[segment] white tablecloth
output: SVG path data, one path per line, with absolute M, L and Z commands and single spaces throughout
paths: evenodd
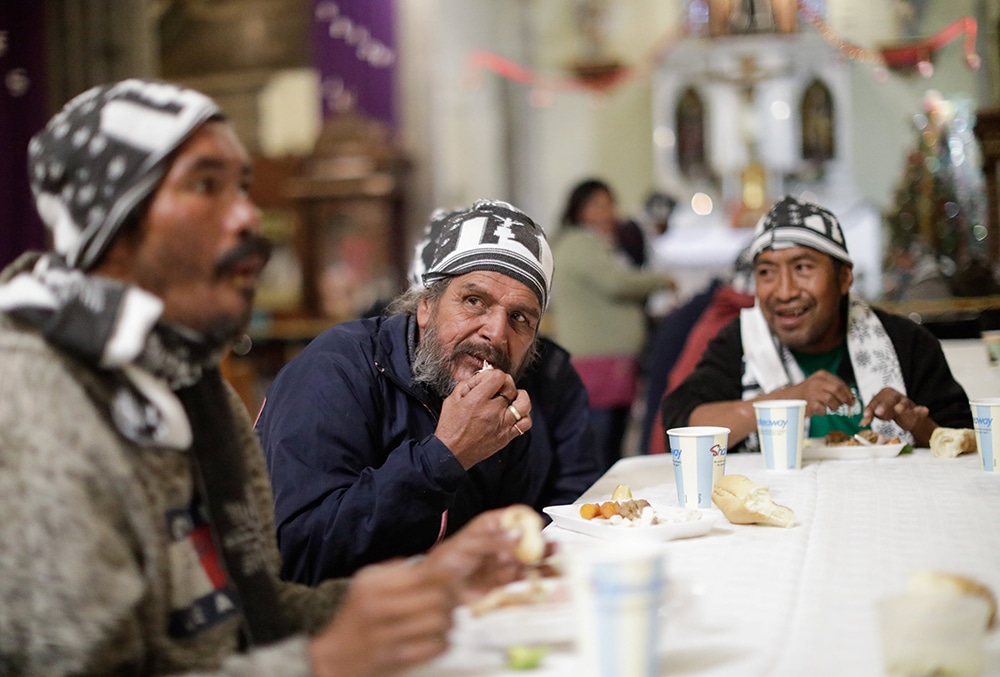
M 910 571 L 924 568 L 945 570 L 976 578 L 1000 594 L 1000 474 L 982 472 L 976 455 L 939 460 L 923 448 L 910 455 L 878 460 L 810 462 L 799 471 L 766 472 L 759 454 L 730 454 L 725 472 L 742 474 L 769 488 L 776 501 L 794 509 L 798 523 L 791 529 L 720 523 L 707 536 L 668 542 L 668 598 L 663 611 L 666 617 L 661 640 L 661 675 L 796 677 L 824 675 L 862 677 L 882 675 L 874 602 L 881 597 L 901 592 Z M 622 459 L 584 495 L 583 500 L 607 500 L 616 484 L 628 483 L 636 496 L 677 505 L 670 456 L 645 456 Z M 443 658 L 416 672 L 421 675 L 525 675 L 505 670 L 503 653 L 462 642 L 457 643 Z M 570 644 L 554 646 L 541 667 L 530 674 L 540 677 L 577 675 L 577 658 Z M 984 675 L 1000 674 L 1000 631 L 987 635 Z M 545 537 L 560 542 L 590 538 L 550 525 Z

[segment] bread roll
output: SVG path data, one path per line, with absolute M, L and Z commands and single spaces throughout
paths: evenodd
M 542 560 L 545 550 L 545 544 L 541 531 L 544 525 L 542 519 L 538 513 L 526 505 L 512 505 L 504 510 L 501 516 L 501 524 L 503 528 L 516 532 L 518 536 L 518 541 L 515 547 L 515 555 L 523 564 L 536 564 Z
M 790 508 L 777 504 L 773 501 L 767 488 L 758 486 L 745 476 L 733 474 L 727 474 L 720 478 L 713 488 L 712 501 L 732 524 L 760 524 L 778 526 L 787 528 L 793 526 L 795 522 L 794 512 Z
M 990 611 L 987 623 L 987 627 L 991 629 L 996 625 L 997 601 L 992 591 L 984 585 L 974 580 L 960 575 L 937 571 L 927 570 L 919 570 L 911 573 L 907 581 L 906 588 L 908 592 L 925 593 L 963 594 L 980 597 L 989 604 Z
M 959 429 L 939 427 L 932 432 L 930 440 L 930 448 L 934 456 L 945 458 L 954 458 L 963 453 L 978 451 L 974 430 L 970 429 Z

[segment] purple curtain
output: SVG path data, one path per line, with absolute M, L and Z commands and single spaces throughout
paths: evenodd
M 0 2 L 0 266 L 4 266 L 26 250 L 46 247 L 46 234 L 34 207 L 26 172 L 26 152 L 29 138 L 45 125 L 47 116 L 46 103 L 44 2 Z
M 354 106 L 367 115 L 385 122 L 391 129 L 395 129 L 395 70 L 398 59 L 395 30 L 395 0 L 313 0 L 313 30 L 315 53 L 315 65 L 320 73 L 323 114 L 326 117 Z

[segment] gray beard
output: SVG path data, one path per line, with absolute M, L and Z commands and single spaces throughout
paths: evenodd
M 414 382 L 424 385 L 432 392 L 443 399 L 449 396 L 456 385 L 453 374 L 455 358 L 466 353 L 466 342 L 459 344 L 453 351 L 449 351 L 442 343 L 436 330 L 436 326 L 433 317 L 420 336 L 415 349 L 412 370 Z M 522 375 L 526 366 L 530 364 L 536 356 L 537 345 L 534 341 L 523 361 L 516 370 L 512 369 L 505 355 L 496 350 L 486 349 L 494 354 L 488 359 L 494 367 L 510 373 L 516 384 Z
M 440 341 L 434 326 L 430 323 L 420 338 L 416 347 L 412 369 L 414 382 L 424 385 L 432 392 L 443 399 L 447 397 L 453 391 L 455 384 L 451 368 L 451 357 L 447 353 Z

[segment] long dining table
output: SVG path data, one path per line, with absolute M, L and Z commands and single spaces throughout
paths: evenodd
M 705 536 L 667 541 L 667 593 L 661 610 L 660 675 L 767 677 L 840 676 L 862 677 L 883 675 L 876 605 L 878 599 L 904 591 L 909 573 L 925 568 L 970 576 L 1000 594 L 1000 473 L 983 472 L 977 454 L 938 459 L 926 448 L 892 458 L 805 461 L 799 471 L 768 471 L 759 453 L 734 453 L 727 456 L 725 473 L 739 473 L 768 488 L 774 500 L 795 510 L 796 522 L 792 528 L 731 524 L 722 517 Z M 576 676 L 581 663 L 572 641 L 549 642 L 542 663 L 530 673 L 510 670 L 502 646 L 476 635 L 475 625 L 465 625 L 445 655 L 413 674 L 452 677 L 494 675 Z M 616 485 L 628 484 L 636 498 L 646 498 L 655 505 L 678 506 L 670 454 L 622 458 L 581 497 L 578 502 L 609 500 Z M 1000 675 L 1000 630 L 988 634 L 984 642 L 984 675 Z M 591 537 L 549 524 L 543 534 L 562 550 Z M 552 623 L 572 623 L 572 613 L 552 617 Z M 573 636 L 570 628 L 559 634 L 566 641 Z

